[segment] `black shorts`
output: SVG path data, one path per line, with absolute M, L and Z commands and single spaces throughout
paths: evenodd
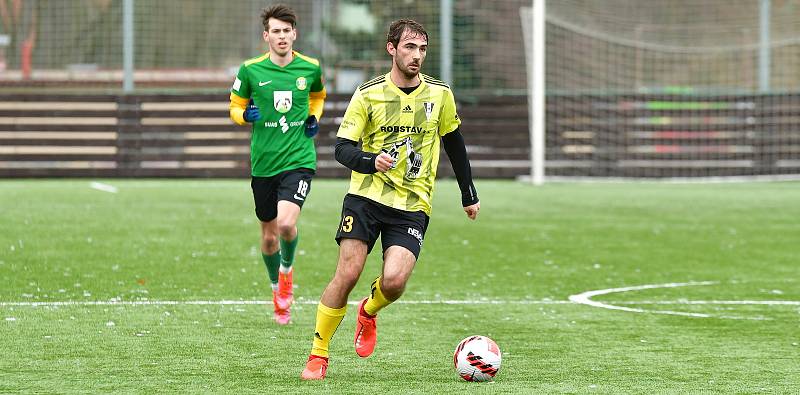
M 281 200 L 289 201 L 294 203 L 301 207 L 309 194 L 314 171 L 310 169 L 300 168 L 302 169 L 288 170 L 271 177 L 252 177 L 251 186 L 255 203 L 255 209 L 258 219 L 263 222 L 269 222 L 277 217 L 277 202 Z
M 344 198 L 340 225 L 336 235 L 336 240 L 339 244 L 343 238 L 357 239 L 367 242 L 369 251 L 371 251 L 379 235 L 382 241 L 382 247 L 384 252 L 391 246 L 395 245 L 404 247 L 409 250 L 418 258 L 420 253 L 426 229 L 430 218 L 422 211 L 412 212 L 396 209 L 356 195 L 348 194 Z

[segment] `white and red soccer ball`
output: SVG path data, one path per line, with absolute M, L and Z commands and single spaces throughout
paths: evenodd
M 501 365 L 501 351 L 495 342 L 487 337 L 478 335 L 465 338 L 458 345 L 455 350 L 453 357 L 454 364 L 457 374 L 466 381 L 488 381 L 493 379 L 497 373 Z

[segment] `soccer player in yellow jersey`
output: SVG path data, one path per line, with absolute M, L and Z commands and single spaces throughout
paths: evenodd
M 279 324 L 288 324 L 290 320 L 290 307 L 293 301 L 292 280 L 294 255 L 299 239 L 296 225 L 302 206 L 310 191 L 311 181 L 316 168 L 316 153 L 313 140 L 319 129 L 318 121 L 322 113 L 325 91 L 319 62 L 292 50 L 296 36 L 296 15 L 289 7 L 279 4 L 263 10 L 262 18 L 264 27 L 263 38 L 268 43 L 270 51 L 264 55 L 245 61 L 240 68 L 231 90 L 230 101 L 230 118 L 239 125 L 252 123 L 251 160 L 251 183 L 257 216 L 261 223 L 261 251 L 272 286 L 274 317 Z
M 386 48 L 393 60 L 391 71 L 363 84 L 355 91 L 338 131 L 335 153 L 336 160 L 353 170 L 348 193 L 344 198 L 341 220 L 336 239 L 340 246 L 338 264 L 333 278 L 324 291 L 318 304 L 313 346 L 301 378 L 308 380 L 324 379 L 328 367 L 329 343 L 345 314 L 348 297 L 360 277 L 368 255 L 380 235 L 382 241 L 383 257 L 382 274 L 372 282 L 370 295 L 361 301 L 358 311 L 354 341 L 356 353 L 361 357 L 372 355 L 377 339 L 376 320 L 378 312 L 401 296 L 418 258 L 431 211 L 431 198 L 442 144 L 453 166 L 462 196 L 462 205 L 467 216 L 473 220 L 477 217 L 480 205 L 473 183 L 463 138 L 458 130 L 460 123 L 451 89 L 444 83 L 420 73 L 428 46 L 428 35 L 420 23 L 402 18 L 389 26 Z M 359 140 L 363 143 L 361 150 L 356 147 Z

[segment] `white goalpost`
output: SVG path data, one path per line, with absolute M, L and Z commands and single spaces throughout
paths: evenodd
M 532 23 L 531 30 L 533 34 L 532 51 L 533 60 L 530 74 L 532 82 L 529 86 L 529 95 L 531 147 L 531 178 L 534 185 L 540 185 L 544 184 L 545 136 L 545 30 L 546 0 L 532 0 Z
M 520 15 L 525 41 L 525 53 L 527 81 L 527 90 L 530 145 L 530 172 L 529 181 L 535 185 L 543 185 L 545 180 L 545 60 L 545 50 L 546 0 L 531 0 L 531 7 L 520 7 Z

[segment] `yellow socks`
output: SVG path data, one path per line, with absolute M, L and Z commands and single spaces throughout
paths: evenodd
M 375 315 L 383 308 L 387 306 L 393 302 L 389 301 L 383 294 L 381 290 L 380 283 L 381 278 L 380 276 L 375 280 L 374 280 L 371 286 L 371 294 L 364 306 L 365 312 L 370 315 Z
M 315 331 L 311 355 L 328 358 L 329 356 L 329 345 L 332 338 L 344 318 L 347 308 L 346 304 L 343 308 L 331 308 L 324 305 L 320 302 L 317 308 Z M 364 306 L 366 313 L 371 315 L 375 315 L 383 308 L 387 306 L 391 303 L 383 294 L 380 287 L 380 276 L 371 285 L 371 294 Z
M 330 341 L 344 317 L 346 312 L 347 306 L 336 309 L 325 306 L 320 302 L 317 309 L 315 332 L 311 354 L 314 355 L 327 358 L 329 355 L 329 345 Z

